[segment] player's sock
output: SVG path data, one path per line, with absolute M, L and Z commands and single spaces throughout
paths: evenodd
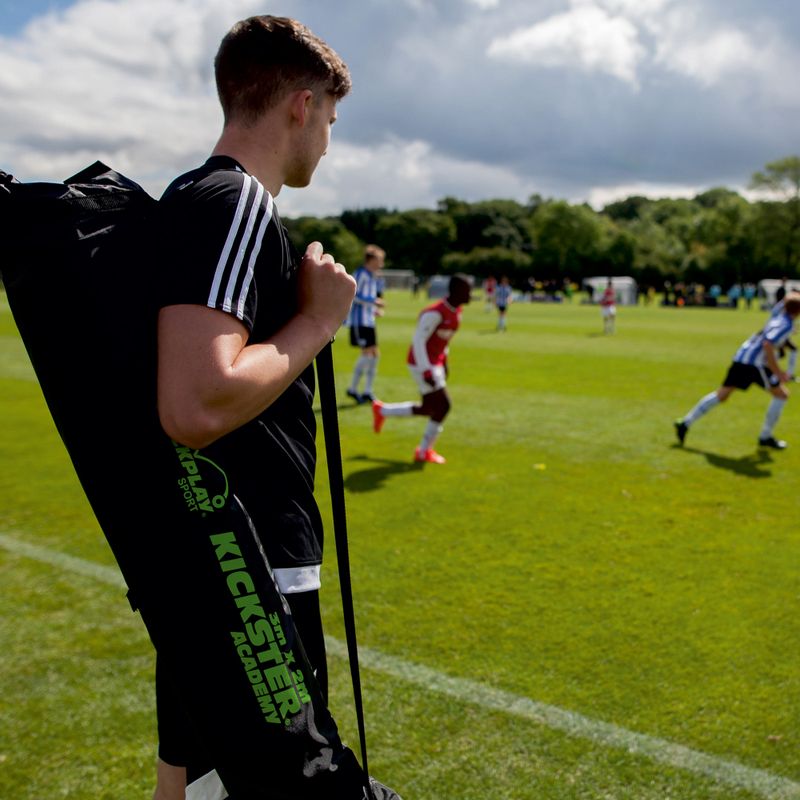
M 371 359 L 367 356 L 361 355 L 357 360 L 355 364 L 350 387 L 347 393 L 358 394 L 358 386 L 361 379 L 362 375 L 368 367 L 368 363 Z
M 684 423 L 689 426 L 720 403 L 716 390 L 703 397 L 683 419 Z
M 786 400 L 781 398 L 773 397 L 767 411 L 763 427 L 759 437 L 760 440 L 765 440 L 772 436 L 773 431 L 782 413 Z
M 405 402 L 391 403 L 383 403 L 381 406 L 381 413 L 383 417 L 392 416 L 411 416 L 413 412 L 414 403 L 410 401 Z
M 798 357 L 798 350 L 790 350 L 789 355 L 787 361 L 787 371 L 793 378 L 797 376 L 796 369 Z
M 443 425 L 440 423 L 430 419 L 427 424 L 421 442 L 420 440 L 419 450 L 424 453 L 425 452 L 432 449 L 434 443 L 443 429 Z
M 368 358 L 368 362 L 365 369 L 365 379 L 364 394 L 371 398 L 373 393 L 373 386 L 376 374 L 379 359 L 376 355 Z

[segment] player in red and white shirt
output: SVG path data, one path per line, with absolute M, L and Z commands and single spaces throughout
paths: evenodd
M 604 333 L 608 334 L 614 333 L 616 312 L 616 297 L 611 278 L 608 278 L 607 285 L 599 301 L 604 325 Z
M 482 286 L 483 288 L 485 304 L 485 310 L 488 312 L 495 306 L 495 293 L 497 285 L 497 281 L 493 275 L 489 275 L 483 282 Z
M 446 390 L 448 348 L 450 340 L 460 326 L 461 306 L 469 302 L 471 285 L 467 276 L 458 274 L 451 277 L 448 297 L 429 306 L 420 313 L 407 360 L 409 368 L 419 388 L 422 398 L 420 404 L 411 401 L 394 403 L 373 402 L 374 432 L 379 433 L 387 417 L 416 415 L 429 417 L 422 439 L 414 454 L 415 461 L 443 464 L 446 459 L 434 450 L 433 446 L 443 427 L 443 422 L 451 407 L 450 399 Z

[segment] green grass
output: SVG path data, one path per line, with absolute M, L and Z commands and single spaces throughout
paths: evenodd
M 762 311 L 620 307 L 616 335 L 603 337 L 599 310 L 573 305 L 516 304 L 510 308 L 508 333 L 494 333 L 494 318 L 478 303 L 468 308 L 451 349 L 451 414 L 437 446 L 449 463 L 421 467 L 410 462 L 424 424 L 421 419 L 389 419 L 379 437 L 372 432 L 369 408 L 352 406 L 344 394 L 356 353 L 342 333 L 335 346 L 355 597 L 361 645 L 420 667 L 543 703 L 800 782 L 797 715 L 800 693 L 796 509 L 800 410 L 789 402 L 777 432 L 795 445 L 780 453 L 758 451 L 755 445 L 768 400 L 761 391 L 739 393 L 692 428 L 684 448 L 675 446 L 672 421 L 718 384 L 737 345 L 766 319 Z M 0 730 L 0 797 L 149 798 L 155 757 L 150 645 L 120 589 L 0 549 L 4 612 L 0 627 L 3 724 Z M 663 798 L 736 800 L 800 795 L 749 791 L 590 740 L 367 668 L 363 676 L 372 772 L 409 800 Z M 0 304 L 0 534 L 96 563 L 114 564 L 53 428 L 6 306 Z M 387 402 L 417 397 L 404 362 L 416 315 L 425 299 L 391 291 L 379 330 L 382 357 L 375 389 Z M 356 742 L 346 662 L 332 656 L 332 706 L 348 741 Z M 332 538 L 324 571 L 323 600 L 328 633 L 343 639 Z M 324 463 L 320 464 L 318 496 L 328 518 Z

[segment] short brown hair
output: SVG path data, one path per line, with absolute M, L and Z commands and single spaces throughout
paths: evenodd
M 380 247 L 374 244 L 368 244 L 365 248 L 365 260 L 380 259 L 385 257 L 385 251 Z
M 338 54 L 305 26 L 290 18 L 263 15 L 251 17 L 236 23 L 222 40 L 214 62 L 217 89 L 226 122 L 233 120 L 251 124 L 266 110 L 273 106 L 288 92 L 303 88 L 320 89 L 340 100 L 351 90 L 349 70 Z
M 796 292 L 789 292 L 784 299 L 784 311 L 791 316 L 797 316 L 800 312 L 800 293 Z

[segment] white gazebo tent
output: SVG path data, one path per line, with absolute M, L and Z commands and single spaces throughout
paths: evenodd
M 615 292 L 617 305 L 636 305 L 638 294 L 638 288 L 634 278 L 627 276 L 615 276 L 610 278 Z M 583 285 L 592 287 L 592 297 L 597 301 L 608 283 L 609 276 L 597 276 L 584 279 Z
M 776 293 L 782 283 L 782 279 L 764 279 L 758 282 L 758 294 L 765 299 L 766 305 L 771 306 L 775 303 Z M 787 280 L 786 285 L 787 291 L 800 291 L 800 280 Z

